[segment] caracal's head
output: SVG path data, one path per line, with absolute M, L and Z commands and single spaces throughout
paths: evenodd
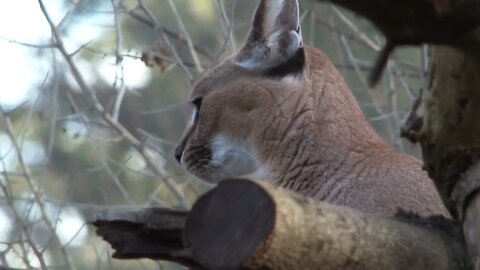
M 294 115 L 287 113 L 296 105 L 288 103 L 279 104 L 296 89 L 300 89 L 305 82 L 304 68 L 305 56 L 300 29 L 298 2 L 293 0 L 261 0 L 257 9 L 249 35 L 241 51 L 221 63 L 198 80 L 190 97 L 192 112 L 191 118 L 184 132 L 183 137 L 175 153 L 177 159 L 188 172 L 208 182 L 215 183 L 225 178 L 253 174 L 259 176 L 268 170 L 269 141 L 277 140 L 266 130 L 276 130 L 281 133 L 282 125 L 292 123 Z M 273 120 L 283 118 L 281 123 Z

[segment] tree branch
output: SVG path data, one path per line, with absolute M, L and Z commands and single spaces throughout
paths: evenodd
M 96 216 L 93 222 L 99 234 L 113 246 L 115 258 L 139 258 L 166 259 L 202 269 L 316 269 L 320 266 L 324 269 L 462 269 L 466 267 L 463 243 L 460 230 L 449 221 L 440 218 L 424 220 L 408 217 L 392 219 L 370 215 L 351 209 L 308 199 L 265 183 L 237 179 L 222 182 L 215 188 L 204 195 L 196 202 L 190 213 L 158 209 L 151 209 L 120 214 L 110 213 Z
M 340 5 L 368 18 L 385 36 L 387 42 L 370 76 L 370 85 L 374 86 L 378 81 L 390 54 L 398 45 L 416 45 L 425 43 L 447 45 L 462 49 L 469 53 L 476 53 L 480 45 L 480 2 L 476 0 L 459 0 L 455 1 L 433 0 L 407 0 L 399 1 L 377 0 L 330 0 L 329 2 Z
M 478 217 L 480 208 L 480 198 L 479 194 L 480 186 L 480 124 L 478 117 L 480 110 L 480 54 L 468 54 L 451 48 L 437 46 L 432 49 L 432 60 L 430 64 L 431 76 L 428 90 L 424 90 L 422 96 L 423 101 L 421 109 L 422 116 L 417 118 L 420 124 L 415 131 L 408 127 L 404 128 L 409 132 L 409 139 L 420 141 L 422 148 L 425 166 L 430 176 L 434 181 L 446 205 L 454 217 L 463 223 L 464 233 L 466 240 L 469 245 L 472 258 L 476 267 L 480 267 L 480 221 Z
M 480 40 L 473 30 L 478 29 L 480 21 L 480 3 L 475 0 L 459 0 L 455 1 L 433 0 L 409 0 L 399 1 L 377 0 L 331 0 L 330 2 L 340 5 L 368 18 L 383 32 L 387 39 L 397 44 L 415 44 L 426 43 L 439 44 L 464 45 L 474 43 L 478 45 Z
M 167 177 L 162 174 L 162 169 L 160 168 L 150 150 L 121 124 L 108 112 L 100 102 L 95 92 L 85 81 L 77 66 L 73 60 L 72 55 L 68 53 L 64 45 L 62 37 L 57 27 L 54 23 L 46 9 L 42 0 L 38 0 L 38 3 L 42 12 L 50 27 L 55 41 L 56 47 L 65 60 L 73 77 L 83 93 L 89 98 L 96 111 L 102 116 L 106 123 L 107 123 L 127 140 L 136 151 L 138 151 L 147 162 L 150 168 L 158 174 L 163 182 L 170 190 L 180 205 L 187 208 L 188 204 L 178 187 Z

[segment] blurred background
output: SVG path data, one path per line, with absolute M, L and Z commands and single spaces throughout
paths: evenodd
M 186 99 L 196 77 L 240 47 L 248 30 L 257 0 L 46 0 L 42 2 L 20 0 L 3 2 L 0 13 L 0 265 L 24 269 L 182 269 L 171 264 L 144 260 L 120 261 L 112 259 L 110 247 L 99 239 L 87 222 L 92 215 L 109 209 L 138 208 L 149 206 L 187 207 L 209 187 L 185 174 L 173 159 L 173 150 L 182 133 L 188 113 Z M 418 149 L 399 137 L 400 127 L 420 90 L 428 83 L 427 72 L 428 52 L 426 47 L 396 49 L 378 86 L 374 88 L 367 87 L 366 78 L 384 42 L 382 35 L 367 21 L 333 5 L 301 1 L 302 30 L 305 43 L 321 48 L 344 75 L 368 119 L 382 137 L 395 148 L 418 156 Z

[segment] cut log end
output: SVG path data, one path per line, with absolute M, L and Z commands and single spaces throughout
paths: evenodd
M 221 183 L 213 190 L 201 197 L 194 206 L 187 220 L 186 233 L 187 240 L 191 245 L 192 254 L 210 269 L 237 269 L 256 252 L 259 246 L 268 238 L 274 227 L 276 206 L 274 201 L 265 190 L 253 182 L 240 179 L 233 179 Z

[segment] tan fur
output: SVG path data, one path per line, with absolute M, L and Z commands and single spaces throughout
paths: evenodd
M 375 214 L 393 215 L 400 209 L 427 216 L 433 214 L 448 215 L 432 182 L 421 168 L 421 162 L 410 156 L 394 152 L 374 131 L 365 118 L 341 75 L 324 54 L 315 48 L 304 47 L 305 61 L 303 72 L 278 78 L 271 78 L 255 70 L 242 67 L 235 63 L 235 57 L 229 58 L 201 78 L 197 83 L 191 95 L 192 100 L 203 98 L 197 118 L 187 126 L 181 145 L 181 163 L 189 172 L 206 181 L 217 182 L 227 177 L 249 175 L 271 181 L 277 185 L 324 201 L 355 208 Z

